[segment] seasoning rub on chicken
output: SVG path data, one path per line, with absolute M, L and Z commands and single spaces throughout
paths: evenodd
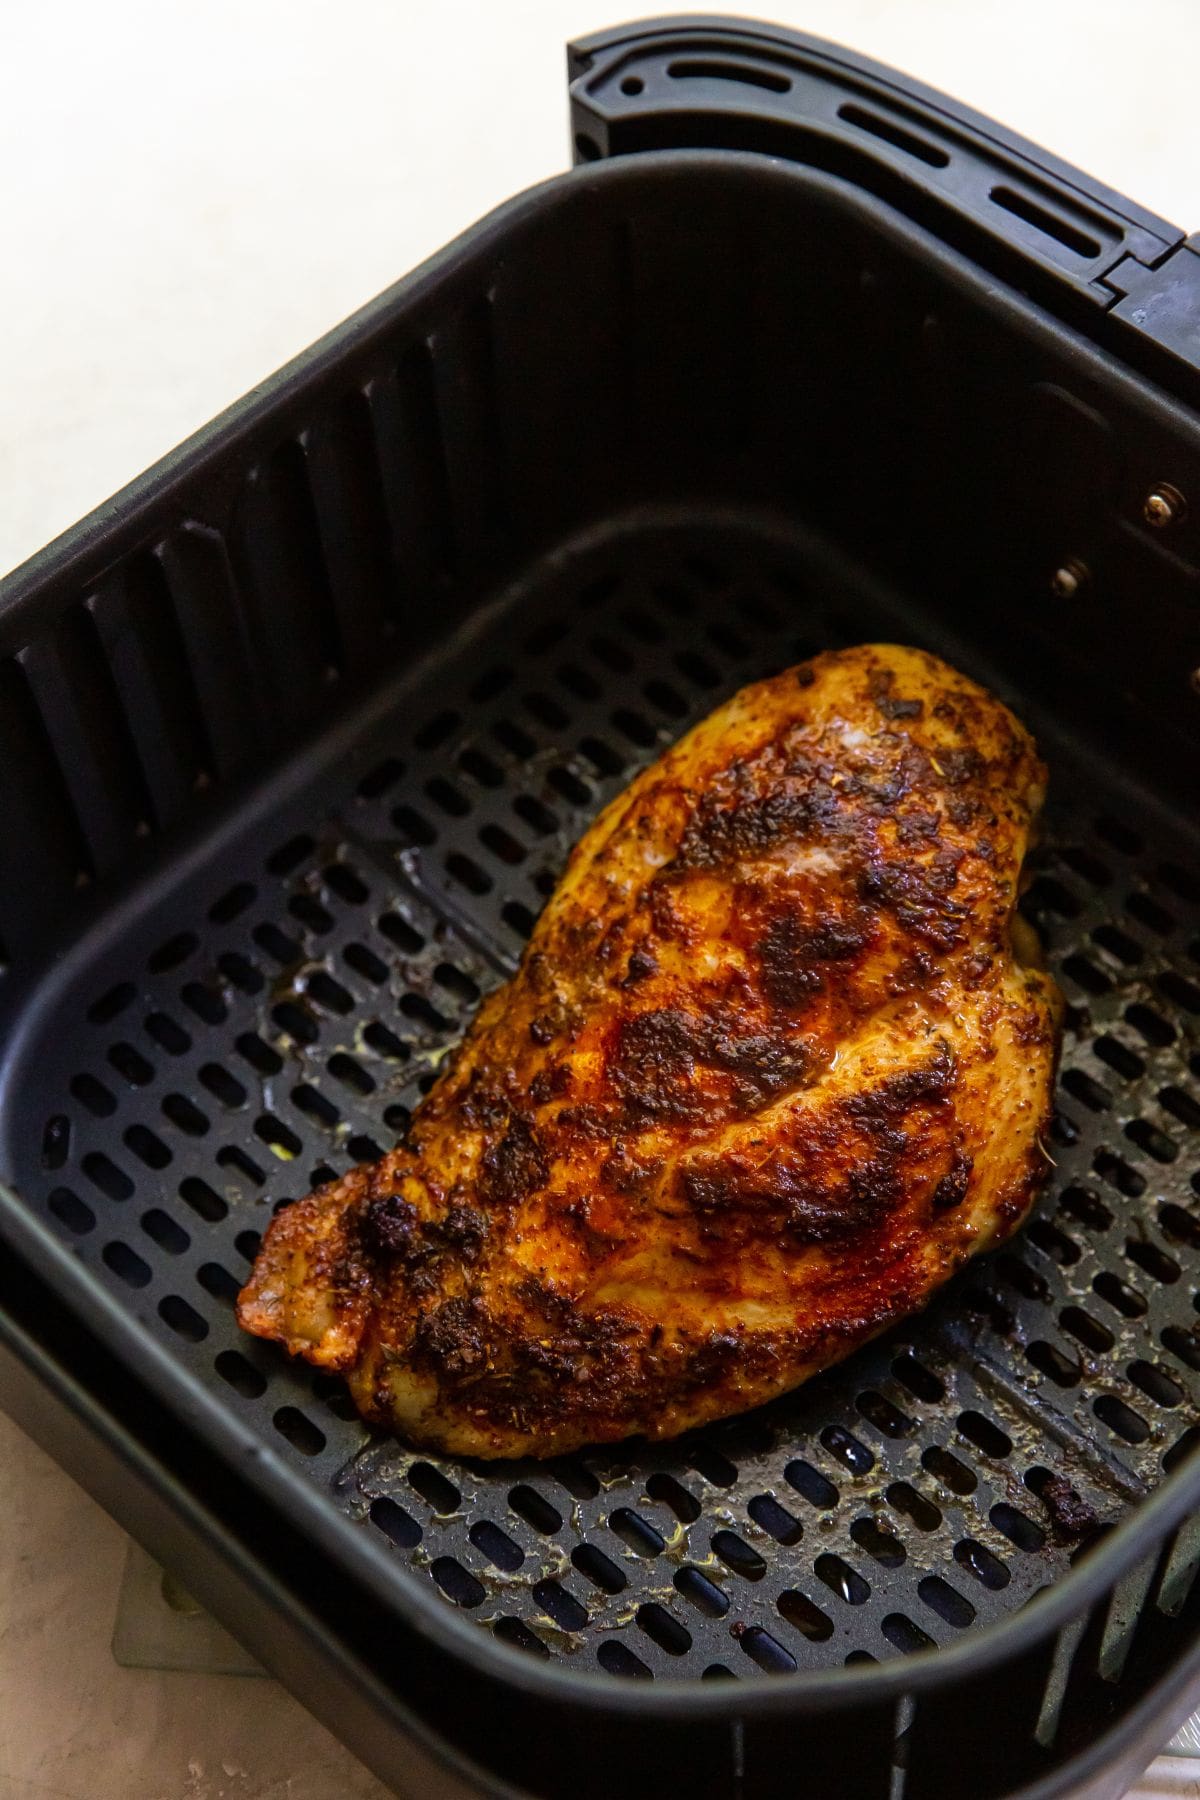
M 607 807 L 578 844 L 513 979 L 489 997 L 397 1149 L 283 1210 L 271 1225 L 238 1308 L 243 1327 L 345 1377 L 362 1415 L 418 1444 L 481 1457 L 548 1455 L 637 1433 L 661 1439 L 780 1395 L 924 1304 L 958 1267 L 1017 1228 L 1043 1182 L 1061 1003 L 1013 918 L 1022 863 L 1046 778 L 1029 734 L 997 699 L 938 660 L 911 649 L 876 644 L 826 655 L 745 689 L 690 732 Z

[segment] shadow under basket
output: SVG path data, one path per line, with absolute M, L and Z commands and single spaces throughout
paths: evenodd
M 805 1787 L 884 1800 L 1120 1791 L 1188 1704 L 1198 1657 L 1200 1442 L 1200 852 L 1196 825 L 1200 546 L 1200 449 L 1191 372 L 1119 319 L 1120 258 L 1149 270 L 1181 235 L 1046 158 L 946 103 L 867 64 L 769 28 L 697 21 L 625 28 L 572 52 L 580 168 L 505 207 L 12 578 L 0 594 L 0 1235 L 0 1394 L 15 1415 L 385 1779 L 419 1794 L 690 1795 L 756 1800 Z M 1038 736 L 1052 793 L 1023 901 L 1069 1003 L 1049 1185 L 1025 1231 L 953 1282 L 927 1312 L 778 1404 L 668 1445 L 624 1445 L 547 1464 L 460 1464 L 365 1431 L 340 1384 L 239 1333 L 231 1308 L 273 1209 L 394 1144 L 482 995 L 511 972 L 572 842 L 636 770 L 742 684 L 826 648 L 879 638 L 924 645 L 994 687 Z M 972 159 L 993 162 L 991 237 L 964 216 Z

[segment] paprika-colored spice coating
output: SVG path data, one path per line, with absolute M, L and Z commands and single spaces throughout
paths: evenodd
M 420 1444 L 473 1456 L 549 1455 L 638 1432 L 662 1438 L 786 1391 L 921 1305 L 968 1258 L 1012 1233 L 1043 1181 L 1061 1005 L 1050 977 L 1014 947 L 1017 882 L 1046 775 L 1029 735 L 998 700 L 933 657 L 897 646 L 868 646 L 826 655 L 741 691 L 632 782 L 583 836 L 535 930 L 517 976 L 489 998 L 395 1151 L 286 1209 L 272 1222 L 238 1308 L 243 1326 L 328 1369 L 343 1370 L 362 1414 Z

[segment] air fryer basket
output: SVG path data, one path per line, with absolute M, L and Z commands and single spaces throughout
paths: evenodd
M 325 1532 L 324 1552 L 440 1645 L 455 1667 L 580 1732 L 607 1716 L 691 1736 L 695 1793 L 776 1794 L 771 1759 L 834 1729 L 841 1794 L 1002 1794 L 1054 1771 L 1194 1655 L 1194 1458 L 1200 1373 L 1200 846 L 1187 803 L 1196 764 L 1198 445 L 1187 371 L 1120 310 L 1130 264 L 1161 267 L 1181 235 L 1029 151 L 911 89 L 902 116 L 883 73 L 795 37 L 709 21 L 616 32 L 573 53 L 580 154 L 637 150 L 517 200 L 5 586 L 0 606 L 0 882 L 4 1240 L 239 1482 Z M 365 1432 L 339 1384 L 238 1333 L 231 1307 L 271 1209 L 394 1142 L 482 992 L 509 974 L 570 844 L 632 771 L 743 682 L 830 646 L 880 637 L 923 643 L 993 685 L 1037 732 L 1053 793 L 1024 904 L 1070 1001 L 1050 1186 L 1023 1235 L 961 1276 L 927 1313 L 777 1405 L 669 1446 L 627 1445 L 546 1465 L 462 1465 Z M 650 1791 L 648 1770 L 569 1767 L 460 1721 L 480 1762 L 536 1793 Z M 971 219 L 973 158 L 987 166 L 1000 221 Z M 1005 1708 L 1005 1741 L 979 1756 L 980 1695 Z M 978 1633 L 1055 1584 L 1059 1591 L 990 1639 Z M 1126 1531 L 1098 1540 L 1186 1462 Z M 1170 496 L 1165 529 L 1142 514 L 1154 490 Z M 804 127 L 788 152 L 778 109 Z

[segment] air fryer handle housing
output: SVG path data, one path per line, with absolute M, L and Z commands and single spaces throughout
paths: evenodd
M 946 96 L 841 47 L 776 26 L 714 15 L 650 20 L 600 32 L 568 46 L 572 126 L 577 161 L 671 147 L 730 148 L 764 152 L 852 177 L 984 264 L 1076 316 L 1105 311 L 1194 367 L 1200 367 L 1200 257 L 1176 227 Z

